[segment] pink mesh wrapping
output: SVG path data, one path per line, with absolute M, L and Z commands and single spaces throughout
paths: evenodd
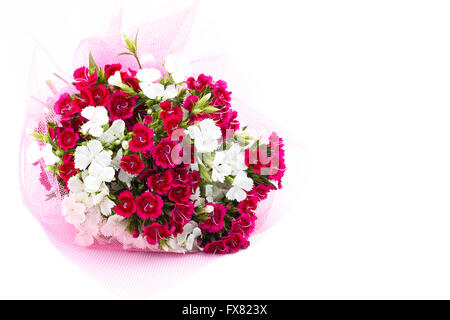
M 147 296 L 171 285 L 187 277 L 218 256 L 199 253 L 190 254 L 136 252 L 126 251 L 118 244 L 96 244 L 88 248 L 77 247 L 74 242 L 75 228 L 66 222 L 61 214 L 61 200 L 66 191 L 59 188 L 55 178 L 43 171 L 43 161 L 33 165 L 27 159 L 26 151 L 33 139 L 25 132 L 26 128 L 39 128 L 43 133 L 45 120 L 54 119 L 53 105 L 60 93 L 72 90 L 70 85 L 51 73 L 55 72 L 69 82 L 71 70 L 60 70 L 43 48 L 37 47 L 31 72 L 29 89 L 30 95 L 21 143 L 20 166 L 20 183 L 24 203 L 45 230 L 51 242 L 69 259 L 106 287 L 116 293 L 125 296 Z M 198 51 L 200 40 L 204 43 L 205 35 L 190 35 L 197 4 L 195 4 L 185 7 L 171 6 L 176 12 L 170 15 L 152 17 L 126 33 L 132 35 L 139 30 L 138 49 L 140 53 L 151 53 L 156 57 L 156 61 L 150 65 L 156 67 L 161 65 L 166 55 L 171 52 L 179 53 L 191 58 L 195 76 L 201 73 L 210 74 L 216 79 L 223 78 L 227 60 L 223 53 L 206 48 L 203 53 Z M 86 39 L 81 42 L 74 56 L 74 68 L 88 64 L 88 54 L 90 50 L 98 66 L 114 63 L 121 63 L 124 68 L 138 69 L 136 61 L 131 56 L 117 56 L 124 48 L 120 32 L 121 24 L 121 13 L 112 21 L 110 31 L 105 36 Z M 268 137 L 273 130 L 285 139 L 286 160 L 289 171 L 296 166 L 290 164 L 290 150 L 298 147 L 294 140 L 286 137 L 286 133 L 277 126 L 258 114 L 256 110 L 244 104 L 245 98 L 233 96 L 232 106 L 239 114 L 239 119 L 242 125 L 248 125 L 249 131 L 258 136 Z M 270 193 L 268 199 L 260 203 L 257 212 L 258 218 L 254 234 L 260 233 L 276 223 L 286 209 L 285 200 L 291 184 L 287 175 L 284 179 L 284 189 Z M 223 79 L 228 82 L 233 91 L 233 72 L 228 72 Z M 48 87 L 45 82 L 51 75 L 52 83 Z M 44 112 L 47 107 L 49 113 Z

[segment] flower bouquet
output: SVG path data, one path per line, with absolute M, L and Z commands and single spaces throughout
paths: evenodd
M 137 35 L 134 39 L 124 36 L 125 51 L 119 54 L 134 57 L 138 66 L 137 70 L 127 69 L 116 63 L 99 67 L 89 53 L 89 65 L 76 69 L 71 82 L 38 124 L 30 133 L 37 141 L 28 148 L 27 158 L 41 169 L 40 182 L 47 190 L 49 199 L 60 193 L 60 211 L 66 222 L 76 228 L 75 243 L 81 246 L 121 247 L 125 249 L 144 251 L 231 253 L 248 247 L 249 239 L 258 217 L 255 213 L 259 202 L 267 198 L 268 193 L 279 188 L 285 171 L 283 140 L 274 132 L 266 139 L 255 137 L 239 124 L 237 112 L 231 108 L 231 95 L 226 82 L 203 74 L 193 77 L 192 67 L 187 59 L 177 54 L 167 55 L 163 64 L 152 68 L 142 67 L 143 60 L 153 60 L 151 54 L 138 55 Z

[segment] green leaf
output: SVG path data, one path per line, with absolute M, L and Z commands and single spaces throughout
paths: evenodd
M 91 52 L 89 52 L 89 73 L 91 74 L 95 73 L 93 72 L 98 69 L 98 66 L 96 64 Z

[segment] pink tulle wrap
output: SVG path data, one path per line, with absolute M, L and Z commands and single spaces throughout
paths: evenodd
M 61 253 L 115 293 L 128 296 L 147 296 L 167 287 L 188 276 L 219 256 L 200 253 L 192 254 L 158 253 L 125 251 L 119 244 L 96 244 L 88 248 L 78 247 L 74 242 L 76 231 L 74 227 L 66 222 L 61 214 L 61 201 L 65 191 L 59 189 L 57 182 L 51 175 L 42 171 L 43 160 L 37 165 L 33 165 L 28 161 L 26 152 L 33 138 L 26 133 L 26 129 L 35 129 L 41 122 L 40 129 L 45 130 L 45 120 L 54 117 L 53 105 L 61 92 L 72 90 L 70 85 L 62 80 L 70 81 L 72 70 L 60 70 L 41 50 L 36 50 L 30 77 L 30 95 L 21 143 L 20 166 L 20 183 L 24 203 L 45 230 L 51 242 L 59 249 Z M 185 7 L 172 7 L 174 13 L 160 17 L 153 17 L 126 33 L 133 36 L 138 30 L 138 49 L 141 54 L 150 53 L 156 57 L 155 61 L 144 66 L 160 67 L 169 52 L 180 53 L 190 58 L 195 74 L 204 73 L 227 81 L 231 90 L 237 79 L 236 73 L 227 69 L 226 56 L 218 51 L 212 51 L 209 47 L 206 35 L 191 35 L 191 26 L 195 16 L 196 4 Z M 104 36 L 82 40 L 74 56 L 74 68 L 88 64 L 88 53 L 91 52 L 97 64 L 102 67 L 106 64 L 119 63 L 125 68 L 139 69 L 136 62 L 131 56 L 118 56 L 124 49 L 121 33 L 121 13 L 112 21 L 110 31 Z M 296 147 L 280 128 L 258 114 L 256 110 L 244 104 L 245 97 L 238 97 L 233 94 L 232 106 L 239 114 L 239 119 L 242 125 L 248 125 L 249 131 L 258 136 L 268 137 L 272 131 L 276 131 L 280 136 L 285 138 L 288 171 L 295 165 L 289 165 L 289 149 Z M 290 183 L 287 174 L 284 179 L 284 188 L 270 194 L 268 199 L 260 203 L 257 212 L 258 219 L 253 237 L 273 225 L 285 209 L 281 209 Z M 58 74 L 47 84 L 51 89 L 46 88 L 46 79 L 42 75 L 53 73 Z M 245 254 L 244 250 L 236 255 Z M 44 61 L 50 61 L 46 66 Z M 49 192 L 52 196 L 48 200 Z

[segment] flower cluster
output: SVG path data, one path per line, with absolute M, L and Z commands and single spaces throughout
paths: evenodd
M 67 192 L 62 201 L 62 216 L 77 229 L 76 244 L 89 247 L 96 241 L 103 243 L 118 242 L 127 248 L 155 251 L 223 253 L 231 253 L 247 247 L 249 243 L 248 239 L 255 226 L 258 203 L 267 198 L 269 192 L 281 187 L 281 181 L 285 170 L 283 140 L 274 133 L 265 142 L 240 129 L 236 111 L 231 108 L 231 95 L 226 82 L 201 74 L 197 77 L 191 77 L 192 70 L 188 60 L 172 53 L 165 59 L 164 68 L 142 68 L 138 70 L 124 70 L 120 64 L 97 66 L 91 56 L 89 67 L 78 68 L 73 74 L 73 85 L 76 89 L 75 93 L 63 93 L 53 106 L 58 120 L 46 122 L 46 133 L 32 132 L 40 146 L 34 150 L 46 170 L 55 174 L 59 183 Z

